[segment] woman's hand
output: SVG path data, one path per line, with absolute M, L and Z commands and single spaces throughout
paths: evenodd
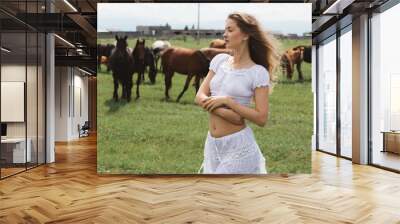
M 202 107 L 208 111 L 211 112 L 215 109 L 219 107 L 223 107 L 227 105 L 231 99 L 229 96 L 212 96 L 205 98 L 202 102 Z

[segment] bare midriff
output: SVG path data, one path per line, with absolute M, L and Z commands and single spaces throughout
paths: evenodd
M 239 125 L 234 124 L 227 121 L 217 115 L 210 113 L 209 114 L 209 131 L 211 135 L 211 136 L 216 137 L 216 138 L 225 136 L 239 131 L 245 128 L 246 126 L 245 124 Z

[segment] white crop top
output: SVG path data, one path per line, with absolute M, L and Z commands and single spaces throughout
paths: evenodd
M 215 72 L 214 76 L 210 82 L 210 88 L 211 96 L 228 96 L 232 97 L 235 101 L 245 106 L 249 106 L 254 93 L 255 88 L 259 87 L 268 86 L 270 85 L 269 79 L 270 79 L 268 71 L 264 67 L 260 65 L 256 64 L 249 68 L 239 69 L 235 69 L 230 67 L 227 62 L 231 56 L 229 54 L 221 53 L 216 56 L 211 60 L 209 69 Z

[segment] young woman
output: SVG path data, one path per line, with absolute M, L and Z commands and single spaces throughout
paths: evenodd
M 267 123 L 268 113 L 268 97 L 272 72 L 280 60 L 271 38 L 262 31 L 258 22 L 253 16 L 243 13 L 233 13 L 228 16 L 225 26 L 224 39 L 226 43 L 226 47 L 232 51 L 232 55 L 226 54 L 217 54 L 210 63 L 210 69 L 196 96 L 195 102 L 209 112 L 209 131 L 205 142 L 203 168 L 203 173 L 212 174 L 258 174 L 267 173 L 265 159 L 258 146 L 251 128 L 246 125 L 245 119 L 262 127 Z M 249 107 L 252 98 L 255 103 L 255 108 Z

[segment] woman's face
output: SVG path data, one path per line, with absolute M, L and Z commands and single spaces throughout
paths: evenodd
M 243 44 L 245 44 L 248 37 L 248 35 L 242 32 L 238 26 L 237 25 L 236 21 L 233 20 L 229 18 L 226 20 L 225 31 L 223 36 L 226 43 L 226 48 L 231 49 L 236 49 Z

